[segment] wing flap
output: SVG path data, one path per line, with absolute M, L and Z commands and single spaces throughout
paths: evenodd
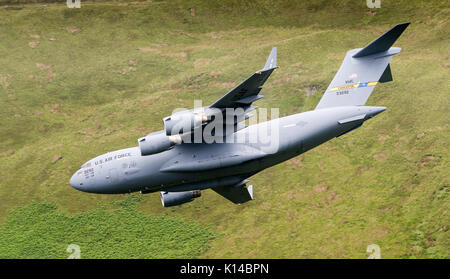
M 241 204 L 249 201 L 254 200 L 253 193 L 253 186 L 251 185 L 247 187 L 244 185 L 249 181 L 245 180 L 233 186 L 225 186 L 210 188 L 214 191 L 230 201 L 236 204 Z
M 264 97 L 263 95 L 254 95 L 240 99 L 234 102 L 245 105 L 249 105 L 253 103 L 253 102 L 258 100 Z

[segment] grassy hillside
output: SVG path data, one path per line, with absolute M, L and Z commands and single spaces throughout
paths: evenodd
M 69 216 L 59 211 L 53 203 L 35 203 L 17 208 L 11 211 L 5 225 L 0 228 L 0 258 L 66 258 L 75 251 L 71 250 L 67 251 L 70 245 L 78 245 L 81 258 L 178 258 L 197 257 L 208 247 L 206 244 L 213 238 L 213 234 L 206 228 L 201 227 L 193 222 L 184 222 L 178 218 L 168 217 L 148 216 L 141 212 L 137 212 L 134 208 L 138 200 L 136 195 L 115 203 L 117 208 L 111 209 L 101 208 Z
M 363 1 L 280 1 L 260 1 L 244 4 L 239 1 L 179 1 L 82 3 L 82 9 L 69 9 L 63 4 L 40 5 L 36 4 L 0 7 L 0 188 L 0 236 L 15 245 L 0 242 L 0 257 L 67 257 L 67 243 L 79 244 L 86 257 L 111 257 L 114 249 L 98 249 L 94 241 L 80 242 L 79 235 L 87 235 L 88 240 L 95 240 L 95 233 L 107 231 L 101 241 L 114 247 L 132 243 L 136 232 L 128 232 L 138 221 L 130 217 L 130 211 L 143 220 L 143 228 L 150 231 L 155 224 L 179 240 L 193 238 L 182 251 L 176 246 L 158 249 L 152 243 L 167 236 L 162 232 L 144 234 L 149 250 L 125 251 L 117 257 L 141 257 L 328 258 L 335 257 L 367 258 L 366 248 L 370 244 L 380 245 L 382 258 L 450 258 L 449 219 L 449 91 L 449 10 L 447 1 L 382 1 L 382 8 L 369 10 Z M 91 195 L 74 190 L 68 184 L 71 174 L 90 158 L 109 151 L 136 145 L 137 138 L 162 127 L 162 118 L 169 115 L 175 107 L 192 107 L 194 98 L 209 104 L 263 65 L 272 46 L 278 46 L 280 68 L 270 77 L 263 90 L 265 98 L 257 102 L 260 107 L 279 107 L 282 116 L 313 109 L 337 70 L 347 50 L 365 45 L 398 22 L 413 22 L 396 44 L 404 50 L 391 63 L 394 82 L 378 85 L 367 104 L 387 106 L 388 110 L 365 124 L 362 128 L 325 144 L 299 157 L 264 171 L 251 178 L 257 200 L 239 206 L 233 205 L 210 190 L 194 202 L 175 208 L 162 208 L 157 194 L 131 196 L 134 205 L 124 212 L 117 203 L 129 201 L 130 195 Z M 77 228 L 64 239 L 59 236 L 68 229 L 63 226 L 48 231 L 46 240 L 42 242 L 39 233 L 56 224 L 58 219 Z M 27 231 L 30 238 L 24 243 L 17 231 Z M 82 230 L 89 223 L 97 229 Z M 109 224 L 101 223 L 104 218 L 112 219 Z

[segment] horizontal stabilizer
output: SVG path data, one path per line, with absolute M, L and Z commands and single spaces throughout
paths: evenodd
M 355 58 L 363 57 L 381 52 L 387 51 L 394 43 L 408 26 L 411 23 L 407 22 L 408 23 L 402 23 L 397 25 L 390 30 L 385 33 L 365 47 L 352 56 Z

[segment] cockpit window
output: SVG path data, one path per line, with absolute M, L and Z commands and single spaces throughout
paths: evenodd
M 86 168 L 91 166 L 91 162 L 87 162 L 89 163 L 85 163 L 85 164 L 80 167 L 82 168 Z

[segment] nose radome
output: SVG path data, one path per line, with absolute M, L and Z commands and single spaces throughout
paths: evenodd
M 80 172 L 75 172 L 77 173 L 74 173 L 70 180 L 70 185 L 74 188 L 78 190 L 83 191 L 84 189 L 84 184 L 82 180 L 82 175 L 77 174 Z

